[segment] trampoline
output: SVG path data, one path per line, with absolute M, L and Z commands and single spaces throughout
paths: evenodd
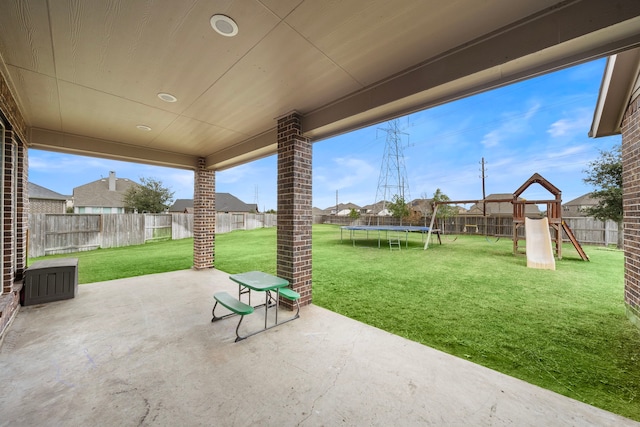
M 378 249 L 380 246 L 382 232 L 386 233 L 385 237 L 388 241 L 389 236 L 389 232 L 405 233 L 405 247 L 408 247 L 408 236 L 410 232 L 420 232 L 422 236 L 422 240 L 424 243 L 424 234 L 428 233 L 431 227 L 421 226 L 410 226 L 378 225 L 367 226 L 363 225 L 354 225 L 352 226 L 341 226 L 341 243 L 343 240 L 343 231 L 348 229 L 350 238 L 354 247 L 356 246 L 356 232 L 361 231 L 366 232 L 366 239 L 369 240 L 369 232 L 377 232 L 378 244 Z

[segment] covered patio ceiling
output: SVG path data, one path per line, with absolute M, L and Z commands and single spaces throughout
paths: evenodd
M 206 168 L 220 170 L 276 153 L 276 119 L 294 110 L 302 115 L 305 135 L 315 141 L 513 82 L 640 45 L 640 3 L 636 0 L 523 0 L 515 1 L 493 0 L 423 0 L 354 0 L 338 2 L 307 0 L 82 0 L 2 0 L 0 7 L 0 70 L 9 84 L 25 120 L 29 147 L 188 169 L 195 168 L 198 158 L 206 158 Z M 213 29 L 209 19 L 216 14 L 228 15 L 238 26 L 237 36 L 222 36 Z M 176 102 L 165 102 L 157 95 L 165 93 L 175 96 Z M 232 24 L 222 22 L 221 26 L 230 30 Z

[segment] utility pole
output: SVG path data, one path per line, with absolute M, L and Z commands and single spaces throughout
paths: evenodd
M 483 207 L 483 216 L 486 216 L 486 204 L 485 197 L 486 199 L 485 187 L 485 161 L 484 157 L 482 157 L 481 162 L 481 171 L 482 187 Z
M 339 211 L 338 210 L 338 204 L 339 206 L 338 199 L 338 190 L 336 190 L 336 216 L 337 216 Z
M 256 183 L 255 188 L 254 203 L 256 207 L 256 213 L 258 213 L 259 205 L 259 189 L 257 184 Z M 264 210 L 263 211 L 264 213 Z

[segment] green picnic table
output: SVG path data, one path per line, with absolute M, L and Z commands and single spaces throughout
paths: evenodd
M 226 292 L 219 292 L 213 295 L 216 302 L 212 311 L 212 322 L 236 315 L 240 315 L 241 317 L 236 329 L 236 342 L 258 333 L 295 319 L 299 317 L 299 299 L 300 295 L 288 287 L 289 282 L 285 279 L 259 271 L 252 271 L 244 273 L 230 275 L 229 278 L 238 284 L 238 298 L 236 299 Z M 255 309 L 264 306 L 265 310 L 264 328 L 243 336 L 239 335 L 239 329 L 244 316 L 253 313 Z M 279 300 L 281 296 L 297 303 L 297 312 L 293 317 L 278 323 Z M 265 292 L 265 303 L 255 306 L 251 306 L 251 291 Z M 215 309 L 218 304 L 222 305 L 233 313 L 222 316 L 215 316 Z M 268 314 L 269 308 L 275 306 L 275 324 L 268 326 Z M 248 304 L 241 301 L 243 294 L 248 294 Z M 275 302 L 272 293 L 274 290 L 276 294 Z

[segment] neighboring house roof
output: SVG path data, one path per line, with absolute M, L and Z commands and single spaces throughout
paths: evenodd
M 321 209 L 316 207 L 313 207 L 312 209 L 312 213 L 314 216 L 318 215 L 322 215 L 324 214 L 324 210 Z
M 251 206 L 245 203 L 236 197 L 229 193 L 216 193 L 215 197 L 215 201 L 216 211 L 221 212 L 254 212 L 254 208 Z
M 511 202 L 486 202 L 486 215 L 501 216 L 506 216 L 513 215 L 513 206 Z M 496 193 L 488 195 L 485 199 L 486 201 L 495 200 L 513 199 L 513 193 Z M 468 215 L 483 215 L 483 208 L 484 202 L 480 202 L 471 206 L 471 208 L 465 213 Z M 532 204 L 527 204 L 525 207 L 525 214 L 534 215 L 540 215 L 540 211 L 538 207 Z M 523 200 L 522 198 L 518 198 L 518 200 Z
M 79 207 L 124 207 L 123 196 L 130 187 L 139 184 L 127 178 L 116 178 L 114 173 L 110 173 L 109 177 L 100 179 L 74 188 L 73 190 L 74 206 Z
M 623 117 L 629 103 L 637 94 L 640 89 L 639 73 L 640 61 L 640 48 L 636 48 L 608 57 L 603 76 L 589 135 L 591 137 L 600 137 L 620 134 Z
M 562 211 L 563 216 L 580 216 L 582 217 L 587 216 L 584 211 L 585 208 L 594 206 L 598 204 L 598 199 L 591 197 L 591 193 L 588 193 L 581 196 L 563 204 L 562 207 L 563 213 Z
M 367 213 L 376 215 L 379 214 L 383 209 L 383 204 L 385 207 L 385 211 L 387 211 L 385 206 L 388 206 L 390 202 L 386 201 L 380 201 L 373 204 L 366 205 L 361 208 Z
M 598 203 L 598 199 L 591 197 L 591 193 L 587 193 L 574 199 L 563 204 L 563 206 L 590 205 L 595 205 Z
M 215 201 L 216 211 L 221 212 L 257 212 L 257 208 L 256 204 L 246 204 L 236 197 L 229 193 L 215 193 Z M 189 213 L 193 211 L 193 199 L 177 199 L 169 209 L 169 212 L 185 212 Z
M 170 212 L 191 213 L 193 210 L 193 199 L 176 199 L 174 203 L 168 210 Z
M 56 200 L 65 201 L 71 198 L 70 196 L 66 196 L 43 187 L 31 182 L 28 182 L 28 191 L 29 199 L 37 199 Z
M 347 215 L 351 210 L 352 209 L 354 209 L 360 213 L 361 207 L 353 203 L 349 202 L 350 203 L 339 203 L 337 206 L 338 215 L 340 215 L 340 212 L 346 210 L 348 211 Z M 324 211 L 325 214 L 336 214 L 336 205 L 326 208 Z

